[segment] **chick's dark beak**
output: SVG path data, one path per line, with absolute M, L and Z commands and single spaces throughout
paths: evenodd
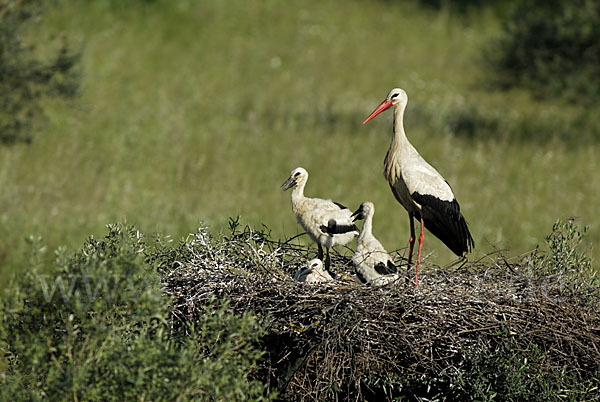
M 351 215 L 353 218 L 353 222 L 357 222 L 355 221 L 360 220 L 364 219 L 364 215 L 362 205 Z
M 282 191 L 285 191 L 296 185 L 296 181 L 291 177 L 289 177 L 281 186 Z

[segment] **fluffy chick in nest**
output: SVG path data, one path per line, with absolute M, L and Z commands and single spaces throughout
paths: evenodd
M 307 266 L 299 268 L 294 276 L 294 280 L 297 281 L 307 283 L 321 283 L 328 282 L 333 280 L 332 276 L 324 269 L 323 262 L 319 259 L 314 258 L 308 262 Z
M 380 242 L 376 239 L 372 233 L 372 225 L 375 208 L 373 203 L 367 201 L 362 203 L 358 209 L 353 213 L 354 221 L 364 219 L 363 226 L 357 239 L 357 247 L 352 259 L 358 279 L 363 283 L 374 285 L 384 285 L 392 282 L 398 279 L 397 269 L 392 259 Z

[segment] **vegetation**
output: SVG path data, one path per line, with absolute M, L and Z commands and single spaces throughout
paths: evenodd
M 0 308 L 0 394 L 3 399 L 150 400 L 263 400 L 281 396 L 284 400 L 387 399 L 402 398 L 504 400 L 592 400 L 599 397 L 600 354 L 595 347 L 600 340 L 600 285 L 580 244 L 584 234 L 571 222 L 557 222 L 545 248 L 512 260 L 500 254 L 454 268 L 424 263 L 420 288 L 406 287 L 403 281 L 383 288 L 372 288 L 347 280 L 328 286 L 301 285 L 291 280 L 293 273 L 315 252 L 293 240 L 282 242 L 271 239 L 267 229 L 240 228 L 238 220 L 230 220 L 230 232 L 215 238 L 204 227 L 177 244 L 161 236 L 149 240 L 132 226 L 108 225 L 108 234 L 102 240 L 90 239 L 73 256 L 57 249 L 55 270 L 42 275 L 36 268 L 14 282 Z M 336 253 L 332 265 L 341 277 L 353 274 L 349 258 Z M 38 239 L 32 239 L 32 263 L 35 267 L 43 250 Z M 396 256 L 398 266 L 407 262 Z
M 0 331 L 0 351 L 3 357 L 0 366 L 0 399 L 37 400 L 157 400 L 172 399 L 259 400 L 265 394 L 265 386 L 260 382 L 247 379 L 262 354 L 253 346 L 262 333 L 258 319 L 249 312 L 236 316 L 230 315 L 227 302 L 214 299 L 205 306 L 204 314 L 196 321 L 174 329 L 169 300 L 163 294 L 160 278 L 153 266 L 146 262 L 150 248 L 139 231 L 122 225 L 110 225 L 108 235 L 99 241 L 91 237 L 78 252 L 68 256 L 63 250 L 56 251 L 56 268 L 45 274 L 34 268 L 15 281 L 1 306 Z M 33 242 L 33 263 L 39 263 L 40 240 Z

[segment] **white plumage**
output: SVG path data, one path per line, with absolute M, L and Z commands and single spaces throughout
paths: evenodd
M 281 187 L 284 191 L 293 187 L 291 198 L 292 209 L 296 216 L 298 222 L 314 242 L 318 243 L 319 258 L 323 259 L 323 247 L 327 248 L 327 256 L 325 260 L 325 269 L 328 270 L 330 266 L 330 248 L 336 245 L 344 245 L 354 239 L 358 234 L 357 229 L 352 220 L 352 212 L 344 206 L 329 199 L 309 198 L 304 196 L 304 188 L 308 179 L 308 173 L 303 167 L 298 167 L 292 171 L 288 179 L 283 183 Z M 337 231 L 342 233 L 331 234 L 322 229 L 328 226 L 330 221 L 337 223 Z
M 367 201 L 362 203 L 358 210 L 354 212 L 355 220 L 364 219 L 363 226 L 357 239 L 357 245 L 355 253 L 351 258 L 356 270 L 357 276 L 361 282 L 376 285 L 383 285 L 398 279 L 397 270 L 392 259 L 380 242 L 376 239 L 372 233 L 372 226 L 375 209 L 373 203 Z
M 323 262 L 319 259 L 311 259 L 308 263 L 306 267 L 300 267 L 294 276 L 294 280 L 296 281 L 308 283 L 321 283 L 326 282 L 334 280 L 329 273 L 324 269 Z
M 413 217 L 417 219 L 421 225 L 416 271 L 415 284 L 418 280 L 419 266 L 424 238 L 424 226 L 437 237 L 458 256 L 462 256 L 471 250 L 474 246 L 474 242 L 460 208 L 448 183 L 437 171 L 423 159 L 408 140 L 404 131 L 403 118 L 408 99 L 406 92 L 399 88 L 394 88 L 389 93 L 386 98 L 367 118 L 362 124 L 365 124 L 380 113 L 394 106 L 394 120 L 392 140 L 384 162 L 384 174 L 396 199 L 408 211 L 411 235 L 409 241 L 409 249 L 408 262 L 410 266 L 415 238 Z

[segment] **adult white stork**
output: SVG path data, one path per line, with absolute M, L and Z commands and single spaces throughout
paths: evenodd
M 364 120 L 363 125 L 382 112 L 393 106 L 394 110 L 394 119 L 392 140 L 384 162 L 384 174 L 397 201 L 408 211 L 410 226 L 410 231 L 408 263 L 410 267 L 415 239 L 415 234 L 413 218 L 419 219 L 421 226 L 418 254 L 416 268 L 415 285 L 418 285 L 418 275 L 424 236 L 424 226 L 437 237 L 451 250 L 458 256 L 463 256 L 475 247 L 473 239 L 450 186 L 447 182 L 437 171 L 422 158 L 406 137 L 403 122 L 404 113 L 408 100 L 406 92 L 399 88 L 394 88 L 389 93 L 384 101 Z
M 320 259 L 316 259 L 316 258 L 309 261 L 306 267 L 300 267 L 294 276 L 294 280 L 296 281 L 308 283 L 321 283 L 331 281 L 333 280 L 332 276 L 323 268 L 323 263 Z
M 323 259 L 323 247 L 327 248 L 327 255 L 325 261 L 325 269 L 329 271 L 330 265 L 330 248 L 336 245 L 344 245 L 351 241 L 358 233 L 357 228 L 353 222 L 352 213 L 349 209 L 341 204 L 328 199 L 310 198 L 304 196 L 304 188 L 308 179 L 308 173 L 303 167 L 298 167 L 292 171 L 288 179 L 282 184 L 281 188 L 285 191 L 293 187 L 291 198 L 292 209 L 296 216 L 297 220 L 307 233 L 312 240 L 318 244 L 318 255 L 319 259 Z M 336 225 L 336 231 L 339 233 L 329 233 L 325 230 L 328 225 Z
M 363 283 L 379 285 L 383 285 L 399 278 L 396 274 L 397 269 L 392 259 L 380 242 L 376 239 L 372 233 L 373 218 L 375 210 L 374 204 L 367 201 L 362 203 L 358 209 L 353 214 L 355 220 L 365 219 L 357 240 L 357 245 L 355 253 L 352 258 L 358 279 Z

